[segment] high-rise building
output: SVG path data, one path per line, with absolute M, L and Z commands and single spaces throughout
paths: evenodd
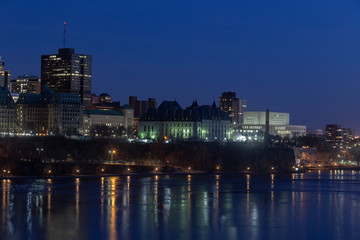
M 355 134 L 355 130 L 350 128 L 343 128 L 343 137 L 345 141 L 347 141 L 354 140 Z
M 92 55 L 76 54 L 74 48 L 60 48 L 58 54 L 46 55 L 41 55 L 41 80 L 42 90 L 46 84 L 47 86 L 56 92 L 75 94 L 79 95 L 85 107 L 89 107 L 91 103 L 91 91 L 92 69 Z
M 10 80 L 11 74 L 9 70 L 4 70 L 5 62 L 1 60 L 1 55 L 0 58 L 0 87 L 5 87 L 10 88 Z
M 40 94 L 41 92 L 41 80 L 39 77 L 35 76 L 34 76 L 22 75 L 24 76 L 20 76 L 16 79 L 11 79 L 11 84 L 10 88 L 12 93 L 20 93 L 18 94 L 25 93 Z
M 232 120 L 233 124 L 237 125 L 241 125 L 243 122 L 243 117 L 245 110 L 246 112 L 247 105 L 247 101 L 236 97 L 236 93 L 231 91 L 227 92 L 223 92 L 221 96 L 219 98 L 219 106 L 221 110 L 227 113 L 228 113 Z

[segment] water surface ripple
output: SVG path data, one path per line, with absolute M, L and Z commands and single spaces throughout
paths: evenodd
M 75 178 L 35 179 L 1 179 L 2 189 L 1 194 L 0 239 L 112 239 L 169 239 L 173 240 L 180 239 L 341 239 L 360 239 L 360 171 L 314 171 L 309 173 L 300 173 L 284 175 L 275 174 L 259 176 L 251 175 L 169 175 Z

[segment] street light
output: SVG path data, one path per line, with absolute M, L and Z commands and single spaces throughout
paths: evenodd
M 45 150 L 42 148 L 37 148 L 36 150 L 38 151 L 40 157 L 41 152 Z
M 114 150 L 109 150 L 110 157 L 111 159 L 110 158 L 111 162 L 112 164 L 113 162 L 113 155 L 117 152 Z

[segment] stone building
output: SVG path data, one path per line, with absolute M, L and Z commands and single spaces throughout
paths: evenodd
M 6 88 L 8 87 L 0 87 L 0 134 L 3 135 L 12 135 L 16 133 L 17 127 L 17 114 L 16 105 L 12 97 L 11 96 L 10 91 Z
M 30 93 L 21 94 L 17 102 L 17 109 L 19 129 L 20 133 L 25 133 L 44 135 L 78 135 L 83 133 L 83 108 L 81 100 L 78 94 L 55 93 L 45 86 L 41 94 L 28 94 Z
M 149 109 L 140 119 L 138 127 L 138 137 L 142 139 L 152 139 L 178 141 L 226 141 L 232 139 L 233 129 L 233 125 L 230 117 L 213 103 L 213 105 L 208 105 L 198 106 L 196 101 L 190 106 L 184 109 L 175 101 L 165 101 L 156 109 Z

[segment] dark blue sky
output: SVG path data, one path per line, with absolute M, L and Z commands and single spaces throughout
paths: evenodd
M 232 90 L 237 92 L 238 96 L 248 100 L 248 110 L 290 111 L 292 124 L 305 124 L 311 128 L 323 128 L 326 123 L 337 123 L 360 130 L 360 80 L 360 0 L 341 1 L 336 0 L 216 0 L 151 0 L 123 0 L 119 1 L 69 0 L 58 1 L 42 0 L 0 0 L 0 54 L 6 62 L 7 68 L 13 72 L 13 76 L 28 74 L 40 75 L 40 56 L 57 52 L 62 43 L 63 22 L 67 21 L 67 46 L 75 48 L 77 52 L 93 55 L 93 93 L 107 92 L 123 104 L 128 102 L 128 95 L 136 95 L 141 98 L 156 97 L 159 101 L 177 99 L 184 108 L 197 97 L 199 104 L 211 104 L 224 91 Z

